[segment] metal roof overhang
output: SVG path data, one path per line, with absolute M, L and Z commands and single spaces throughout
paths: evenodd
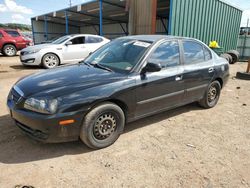
M 94 0 L 78 5 L 67 8 L 42 15 L 31 18 L 34 20 L 45 21 L 62 24 L 65 24 L 66 16 L 69 25 L 81 27 L 86 26 L 99 26 L 100 22 L 100 0 Z M 124 23 L 128 23 L 129 19 L 129 12 L 126 6 L 126 0 L 102 0 L 102 25 L 109 24 Z M 159 19 L 168 18 L 169 14 L 169 1 L 163 0 L 158 0 L 157 5 L 157 18 Z
M 61 24 L 65 24 L 66 18 L 67 16 L 68 25 L 81 27 L 88 26 L 99 26 L 100 22 L 100 12 L 102 12 L 102 23 L 103 25 L 107 24 L 124 23 L 128 23 L 129 16 L 129 12 L 126 9 L 126 1 L 114 0 L 102 0 L 102 11 L 100 11 L 100 1 L 98 0 L 92 0 L 92 1 L 82 4 L 74 6 L 61 10 L 38 16 L 32 18 L 32 20 L 46 21 Z

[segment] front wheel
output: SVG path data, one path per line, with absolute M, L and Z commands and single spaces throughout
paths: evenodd
M 3 49 L 4 56 L 5 55 L 9 57 L 15 56 L 17 52 L 16 47 L 14 45 L 8 44 L 9 45 L 5 45 Z
M 54 68 L 59 65 L 60 61 L 58 57 L 57 56 L 57 55 L 50 53 L 46 54 L 45 54 L 42 59 L 42 64 L 44 68 L 49 69 Z
M 99 149 L 107 147 L 111 145 L 118 139 L 120 135 L 123 131 L 125 122 L 125 117 L 122 109 L 118 106 L 112 103 L 103 103 L 92 110 L 86 115 L 81 128 L 80 135 L 81 140 L 89 147 L 95 149 Z
M 199 100 L 199 104 L 203 107 L 207 109 L 209 108 L 213 108 L 218 102 L 220 96 L 221 90 L 221 84 L 217 81 L 212 81 L 214 82 L 210 83 L 207 89 L 203 98 L 203 100 L 202 98 L 200 102 Z

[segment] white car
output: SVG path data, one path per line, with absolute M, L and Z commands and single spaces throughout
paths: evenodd
M 100 36 L 95 35 L 83 34 L 78 34 L 74 35 L 67 35 L 59 38 L 51 43 L 47 44 L 41 44 L 33 46 L 28 47 L 22 50 L 20 54 L 20 59 L 23 65 L 41 65 L 45 68 L 53 68 L 61 64 L 71 63 L 75 63 L 81 61 L 86 58 L 89 54 L 93 52 L 97 49 L 110 41 L 110 40 Z

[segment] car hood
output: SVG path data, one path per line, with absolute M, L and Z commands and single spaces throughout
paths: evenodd
M 115 72 L 111 72 L 101 69 L 93 67 L 89 67 L 83 64 L 67 66 L 39 72 L 23 78 L 15 84 L 24 94 L 24 97 L 28 97 L 34 95 L 44 95 L 44 93 L 48 95 L 52 95 L 55 97 L 81 90 L 106 84 L 120 80 L 125 78 L 127 75 Z
M 28 47 L 20 51 L 27 51 L 40 50 L 46 48 L 53 48 L 58 46 L 60 45 L 50 43 L 48 44 L 42 44 L 31 46 Z

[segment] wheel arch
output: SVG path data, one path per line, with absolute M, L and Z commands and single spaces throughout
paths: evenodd
M 17 49 L 16 45 L 14 44 L 16 43 L 8 42 L 4 44 L 3 43 L 2 49 L 7 45 L 12 45 Z
M 221 87 L 221 89 L 224 85 L 223 86 L 224 82 L 223 84 L 223 79 L 219 77 L 218 77 L 214 79 L 214 81 L 218 81 L 220 83 Z
M 125 102 L 121 101 L 123 100 L 115 99 L 108 99 L 100 101 L 99 101 L 93 104 L 89 110 L 87 111 L 89 112 L 95 108 L 95 107 L 100 105 L 104 103 L 112 103 L 120 107 L 122 110 L 125 116 L 125 120 L 127 120 L 128 114 L 128 107 Z

